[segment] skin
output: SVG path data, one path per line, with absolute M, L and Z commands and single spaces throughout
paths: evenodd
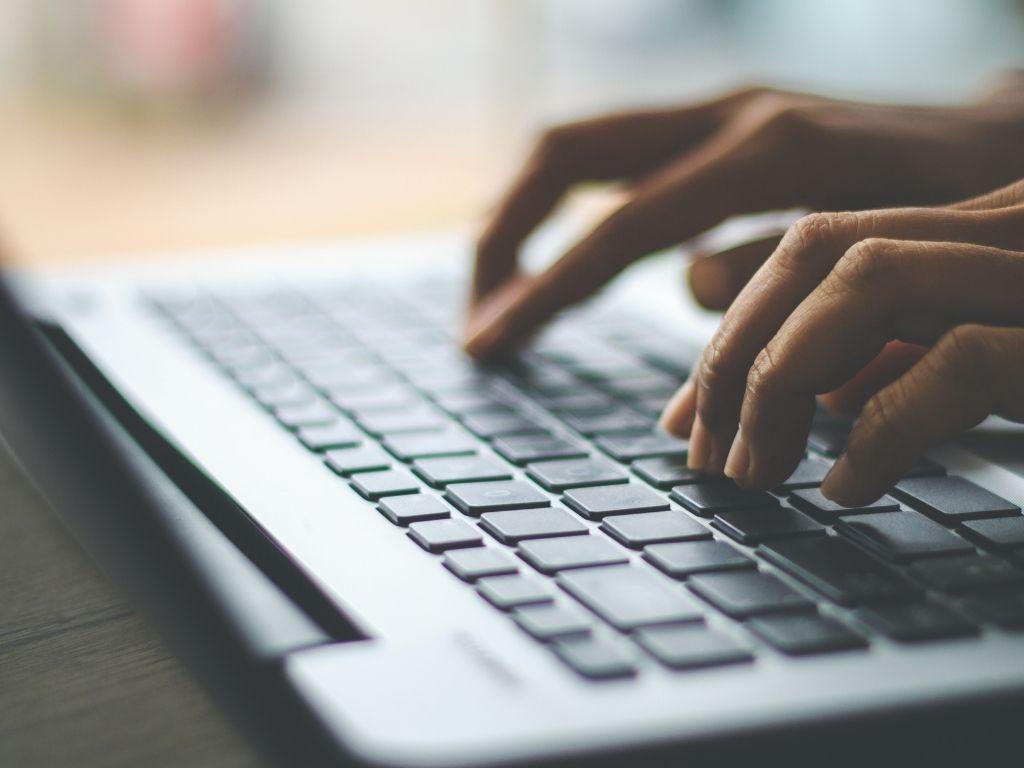
M 785 480 L 802 456 L 816 400 L 859 416 L 847 447 L 823 485 L 823 493 L 841 503 L 858 504 L 878 498 L 930 445 L 996 414 L 1024 422 L 1024 337 L 1024 180 L 1024 79 L 1012 75 L 971 104 L 953 108 L 879 106 L 749 88 L 679 109 L 618 115 L 557 127 L 543 136 L 480 238 L 464 344 L 469 353 L 487 360 L 515 351 L 557 312 L 588 297 L 630 264 L 650 253 L 690 239 L 732 215 L 796 207 L 819 211 L 800 220 L 780 238 L 768 238 L 700 258 L 690 267 L 690 286 L 704 306 L 728 310 L 692 375 L 668 405 L 660 423 L 667 431 L 690 438 L 690 466 L 728 475 L 747 488 L 770 488 Z M 575 185 L 591 180 L 623 182 L 629 191 L 626 202 L 545 271 L 529 276 L 517 268 L 518 245 Z

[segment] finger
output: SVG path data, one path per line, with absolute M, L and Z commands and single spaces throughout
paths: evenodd
M 727 308 L 758 269 L 774 251 L 781 239 L 781 235 L 773 235 L 708 255 L 699 255 L 689 268 L 688 279 L 691 291 L 698 302 L 706 308 L 721 311 Z
M 1024 205 L 1024 180 L 1020 180 L 993 191 L 955 204 L 949 207 L 958 210 L 992 210 Z
M 891 341 L 885 346 L 880 354 L 847 382 L 834 390 L 819 396 L 818 401 L 823 407 L 835 413 L 856 416 L 870 397 L 900 377 L 915 364 L 928 351 L 924 346 L 897 341 Z
M 793 206 L 802 186 L 789 159 L 800 147 L 789 139 L 793 116 L 787 111 L 763 112 L 756 121 L 746 120 L 732 130 L 721 132 L 695 152 L 683 156 L 677 164 L 647 180 L 627 202 L 547 270 L 535 278 L 516 302 L 493 314 L 491 324 L 476 323 L 463 342 L 467 351 L 478 357 L 494 357 L 523 343 L 537 328 L 557 312 L 593 294 L 629 264 L 646 255 L 688 239 L 721 222 L 730 215 Z
M 946 209 L 912 208 L 856 213 L 819 213 L 806 216 L 789 229 L 774 254 L 755 275 L 733 303 L 696 366 L 697 408 L 711 437 L 708 464 L 698 469 L 720 472 L 735 432 L 748 372 L 759 353 L 801 301 L 822 281 L 845 251 L 867 236 L 921 240 L 942 240 L 954 242 L 973 242 L 1000 247 L 1015 240 L 1020 214 L 1012 209 L 992 212 L 954 211 Z M 668 414 L 666 420 L 686 422 L 687 414 Z
M 473 305 L 515 273 L 519 246 L 526 237 L 553 209 L 573 184 L 588 180 L 619 180 L 640 177 L 710 135 L 732 111 L 757 93 L 757 89 L 746 89 L 709 101 L 678 109 L 634 112 L 582 121 L 550 129 L 538 141 L 520 174 L 498 205 L 478 242 L 471 300 Z
M 1024 281 L 1024 254 L 969 244 L 867 239 L 847 251 L 827 278 L 805 299 L 756 358 L 747 381 L 740 422 L 744 441 L 731 452 L 727 467 L 746 467 L 745 475 L 736 479 L 749 487 L 773 487 L 784 480 L 802 457 L 817 394 L 837 389 L 873 360 L 892 338 L 929 345 L 951 328 L 968 321 L 990 324 L 1024 324 L 1024 304 L 1019 300 Z
M 824 482 L 822 492 L 829 498 L 848 506 L 868 503 L 877 498 L 902 477 L 926 448 L 977 424 L 990 414 L 997 414 L 1016 421 L 1024 420 L 1024 403 L 1019 396 L 1024 384 L 1024 329 L 963 325 L 950 331 L 906 374 L 870 400 L 856 423 L 843 453 Z

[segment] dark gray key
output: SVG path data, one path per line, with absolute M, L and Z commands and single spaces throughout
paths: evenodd
M 685 578 L 693 574 L 728 570 L 752 568 L 755 564 L 747 556 L 727 544 L 717 541 L 695 541 L 691 542 L 667 543 L 651 545 L 644 548 L 644 557 L 659 569 L 674 578 Z
M 586 634 L 590 632 L 593 622 L 577 608 L 561 603 L 544 604 L 523 606 L 512 610 L 512 616 L 517 624 L 536 639 L 547 641 L 567 636 Z
M 620 645 L 614 644 L 603 638 L 591 636 L 582 636 L 558 640 L 552 646 L 558 656 L 580 675 L 595 680 L 630 677 L 636 674 L 636 668 L 631 658 Z
M 975 550 L 971 544 L 932 520 L 912 510 L 905 510 L 895 513 L 877 513 L 861 515 L 840 521 L 836 526 L 836 531 L 858 543 L 890 561 L 903 562 L 923 557 L 958 554 L 972 554 Z
M 830 464 L 823 461 L 811 458 L 806 458 L 801 460 L 797 467 L 787 480 L 779 487 L 786 490 L 815 487 L 820 485 L 831 468 Z
M 480 578 L 513 574 L 517 572 L 518 568 L 512 557 L 507 553 L 491 547 L 473 547 L 466 549 L 455 549 L 446 553 L 443 562 L 445 566 L 461 579 L 468 582 L 473 582 Z
M 518 465 L 522 465 L 541 460 L 586 457 L 587 451 L 563 439 L 548 435 L 512 435 L 496 439 L 493 444 L 494 450 L 509 461 Z
M 808 447 L 820 454 L 833 458 L 838 456 L 842 453 L 849 435 L 850 425 L 845 423 L 833 423 L 827 422 L 813 425 L 808 438 Z
M 688 442 L 660 433 L 653 433 L 644 435 L 625 435 L 603 436 L 597 438 L 594 443 L 603 451 L 618 461 L 626 463 L 639 459 L 646 458 L 676 456 L 685 456 L 688 448 Z
M 637 461 L 632 464 L 632 469 L 639 477 L 658 488 L 667 490 L 679 485 L 707 481 L 711 478 L 691 469 L 686 466 L 686 460 L 685 456 L 651 458 Z
M 1011 549 L 1024 547 L 1024 516 L 1018 515 L 1013 517 L 974 520 L 964 521 L 963 528 L 965 535 L 980 542 L 983 546 L 1001 549 Z
M 800 656 L 866 647 L 868 643 L 865 639 L 834 619 L 824 617 L 814 614 L 787 614 L 758 617 L 745 622 L 746 626 L 778 650 L 788 655 Z
M 1010 585 L 1024 582 L 1024 572 L 1003 559 L 989 556 L 968 556 L 964 557 L 946 557 L 930 559 L 915 563 L 909 567 L 910 573 L 937 590 L 953 593 L 993 587 Z
M 380 442 L 388 451 L 403 461 L 434 457 L 466 455 L 474 454 L 478 446 L 471 437 L 452 429 L 439 432 L 429 433 L 396 434 L 385 438 Z
M 527 465 L 527 474 L 547 490 L 555 492 L 560 492 L 573 488 L 624 483 L 628 481 L 628 475 L 613 465 L 605 461 L 586 458 L 538 462 Z
M 668 502 L 645 486 L 630 484 L 569 489 L 562 498 L 569 507 L 592 519 L 599 519 L 612 514 L 634 513 L 664 510 L 669 508 Z
M 997 590 L 973 595 L 964 601 L 963 607 L 970 615 L 978 620 L 994 624 L 1005 629 L 1024 629 L 1024 590 L 1015 589 L 1013 590 Z
M 569 426 L 582 434 L 589 436 L 600 435 L 611 435 L 619 433 L 649 432 L 653 425 L 653 421 L 647 417 L 624 407 L 618 407 L 603 413 L 576 415 L 567 414 L 564 419 Z
M 592 391 L 574 391 L 545 398 L 542 399 L 546 406 L 556 412 L 566 412 L 581 415 L 587 413 L 592 413 L 604 411 L 614 404 L 614 400 L 606 394 Z
M 726 614 L 735 618 L 744 618 L 758 614 L 808 609 L 813 607 L 814 603 L 774 576 L 756 571 L 737 571 L 697 575 L 690 578 L 686 584 L 697 594 L 710 602 Z
M 490 458 L 479 456 L 469 456 L 465 457 L 447 457 L 419 459 L 412 464 L 413 471 L 433 487 L 440 488 L 452 483 L 490 481 L 511 479 L 512 476 L 506 466 Z
M 749 649 L 729 636 L 700 624 L 685 626 L 654 627 L 638 631 L 634 636 L 638 643 L 665 665 L 674 669 L 694 669 L 750 661 L 753 657 Z
M 679 587 L 653 572 L 632 566 L 631 565 L 586 569 L 562 573 L 557 581 L 565 590 L 612 626 L 626 631 L 645 626 L 678 622 L 700 621 L 703 617 L 701 609 L 695 601 Z
M 964 478 L 953 476 L 936 476 L 907 479 L 897 484 L 894 493 L 912 507 L 948 521 L 1009 516 L 1020 514 L 1020 507 Z
M 337 420 L 339 414 L 327 401 L 316 399 L 299 404 L 283 406 L 273 409 L 274 416 L 282 425 L 289 429 L 294 430 L 307 426 L 329 424 Z
M 767 492 L 743 489 L 730 482 L 711 482 L 674 487 L 671 493 L 671 498 L 699 516 L 710 517 L 719 513 L 735 510 L 756 509 L 778 506 L 778 499 Z
M 504 611 L 519 606 L 551 602 L 553 598 L 551 592 L 536 579 L 520 575 L 487 577 L 477 581 L 477 591 L 494 606 Z
M 693 541 L 711 538 L 711 532 L 681 511 L 673 510 L 605 517 L 600 528 L 614 538 L 629 547 L 638 549 L 656 543 L 680 541 Z
M 774 540 L 807 536 L 824 535 L 826 528 L 795 509 L 785 506 L 778 506 L 758 509 L 728 511 L 717 514 L 712 523 L 714 527 L 744 544 L 753 545 Z
M 457 548 L 481 546 L 483 541 L 480 533 L 466 522 L 456 519 L 440 519 L 413 523 L 409 525 L 409 536 L 427 551 L 438 553 Z
M 418 409 L 402 409 L 391 411 L 379 411 L 365 412 L 358 416 L 357 420 L 361 427 L 371 434 L 379 437 L 386 435 L 396 435 L 419 432 L 429 432 L 443 429 L 447 424 L 445 418 L 436 412 L 425 408 Z
M 466 514 L 477 516 L 485 512 L 543 507 L 550 506 L 550 500 L 532 486 L 522 481 L 511 480 L 505 481 L 451 484 L 446 490 L 445 498 Z
M 295 435 L 304 446 L 313 451 L 322 451 L 334 448 L 356 447 L 365 440 L 365 436 L 348 422 L 340 420 L 329 424 L 305 426 L 298 429 Z
M 545 507 L 546 508 L 513 510 L 486 513 L 481 516 L 481 527 L 504 544 L 513 544 L 529 539 L 586 534 L 589 529 L 575 516 L 559 508 Z
M 446 518 L 450 516 L 450 508 L 434 496 L 418 494 L 402 495 L 385 498 L 378 507 L 379 511 L 392 522 L 398 525 L 405 526 L 411 523 L 421 521 Z
M 944 467 L 932 460 L 922 457 L 917 460 L 905 473 L 905 478 L 912 478 L 930 476 L 943 475 L 947 472 Z
M 362 472 L 386 470 L 391 467 L 391 458 L 376 445 L 364 445 L 357 448 L 330 450 L 324 454 L 324 459 L 327 466 L 337 473 L 346 476 Z
M 830 599 L 843 605 L 856 605 L 866 602 L 906 597 L 917 592 L 916 588 L 895 571 L 879 562 L 847 541 L 835 536 L 780 541 L 762 546 L 760 550 L 768 560 Z
M 666 400 L 673 395 L 680 385 L 680 381 L 671 376 L 661 376 L 648 375 L 648 376 L 626 379 L 622 379 L 608 383 L 605 388 L 617 396 L 627 400 L 636 398 L 651 397 L 658 397 Z
M 355 475 L 350 485 L 365 498 L 375 501 L 387 496 L 400 495 L 416 493 L 420 490 L 420 483 L 405 470 L 398 469 L 375 472 L 368 472 Z
M 896 511 L 900 509 L 899 502 L 893 497 L 886 495 L 869 504 L 855 507 L 844 507 L 824 497 L 818 488 L 810 488 L 795 491 L 790 497 L 791 503 L 798 508 L 825 522 L 832 522 L 840 516 L 889 511 Z
M 567 569 L 625 563 L 628 559 L 622 550 L 606 539 L 590 535 L 527 540 L 520 543 L 518 548 L 522 557 L 540 572 L 551 574 Z
M 886 636 L 901 642 L 919 642 L 972 635 L 978 632 L 977 625 L 945 606 L 930 602 L 921 601 L 912 603 L 894 603 L 862 608 L 857 611 L 857 617 Z
M 532 434 L 548 434 L 547 430 L 536 422 L 514 411 L 505 413 L 499 412 L 490 412 L 468 415 L 463 420 L 464 426 L 479 437 L 486 439 L 511 435 Z

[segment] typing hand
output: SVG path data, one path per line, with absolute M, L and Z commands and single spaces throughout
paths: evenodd
M 821 488 L 825 496 L 847 505 L 871 502 L 900 478 L 926 447 L 974 425 L 992 413 L 1024 422 L 1024 180 L 958 206 L 809 214 L 790 228 L 779 246 L 734 301 L 687 382 L 666 409 L 661 422 L 670 432 L 690 436 L 690 467 L 725 473 L 747 488 L 770 488 L 785 480 L 802 457 L 817 397 L 861 412 L 845 449 Z
M 703 103 L 667 110 L 616 115 L 553 128 L 543 136 L 479 241 L 469 317 L 464 343 L 468 352 L 482 358 L 498 356 L 526 342 L 539 326 L 560 310 L 592 294 L 626 266 L 649 253 L 686 241 L 734 214 L 803 207 L 813 210 L 851 210 L 896 205 L 922 205 L 966 198 L 1024 176 L 1024 94 L 1018 77 L 971 105 L 946 108 L 879 106 L 762 89 L 747 89 Z M 630 191 L 626 202 L 548 269 L 539 275 L 525 275 L 517 267 L 518 246 L 576 183 L 593 180 L 624 182 Z M 698 299 L 711 308 L 724 308 L 778 243 L 768 239 L 698 261 L 691 269 L 691 284 Z

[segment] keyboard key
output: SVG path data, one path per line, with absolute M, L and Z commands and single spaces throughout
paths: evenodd
M 509 554 L 491 547 L 474 547 L 466 549 L 456 549 L 446 553 L 443 562 L 445 566 L 461 579 L 468 582 L 473 582 L 482 577 L 486 577 L 515 574 L 518 570 L 516 563 Z
M 305 426 L 298 429 L 296 434 L 300 442 L 311 451 L 323 451 L 327 449 L 353 447 L 358 446 L 366 437 L 349 423 L 340 420 L 329 424 Z
M 582 636 L 560 640 L 553 643 L 553 648 L 560 658 L 578 673 L 590 679 L 612 679 L 632 676 L 636 674 L 636 669 L 631 658 L 620 645 L 612 643 L 605 639 L 591 636 Z
M 685 457 L 688 446 L 688 442 L 660 433 L 653 433 L 642 435 L 625 435 L 603 436 L 597 438 L 594 443 L 603 451 L 618 461 L 625 463 L 644 458 L 665 457 L 673 456 L 680 457 Z
M 972 616 L 982 621 L 991 623 L 1005 629 L 1024 629 L 1024 590 L 995 590 L 971 596 L 963 602 L 964 609 Z
M 419 483 L 407 472 L 401 469 L 396 469 L 377 472 L 367 472 L 356 475 L 351 484 L 358 493 L 369 500 L 376 501 L 384 497 L 389 496 L 417 493 L 420 489 Z
M 543 398 L 544 404 L 553 411 L 560 413 L 572 413 L 580 415 L 587 413 L 601 412 L 614 405 L 614 400 L 606 394 L 592 391 L 571 391 L 566 393 Z
M 357 417 L 358 422 L 363 429 L 377 437 L 419 432 L 429 432 L 439 430 L 445 427 L 447 423 L 443 416 L 432 410 L 423 408 L 419 409 L 403 409 L 391 411 L 379 411 L 364 412 Z
M 654 425 L 651 419 L 625 407 L 619 407 L 600 413 L 577 415 L 566 414 L 564 420 L 569 426 L 584 435 L 589 436 L 636 432 L 640 431 L 649 432 Z
M 329 393 L 330 400 L 340 409 L 351 415 L 365 414 L 377 411 L 392 411 L 413 406 L 421 401 L 421 396 L 406 387 L 398 385 L 393 385 L 388 387 L 367 390 L 347 391 L 342 392 L 334 391 Z
M 901 642 L 918 642 L 977 634 L 977 626 L 952 610 L 936 603 L 922 601 L 911 603 L 894 603 L 862 608 L 857 611 L 858 618 L 888 637 Z
M 252 396 L 264 407 L 273 409 L 288 406 L 301 405 L 317 398 L 317 392 L 307 384 L 295 379 L 254 386 L 249 389 Z
M 971 554 L 975 551 L 972 545 L 932 520 L 912 510 L 905 510 L 897 513 L 873 513 L 842 520 L 836 525 L 836 531 L 885 558 L 895 562 L 903 562 L 922 557 L 957 554 Z
M 620 549 L 605 539 L 590 535 L 527 540 L 519 543 L 519 551 L 524 560 L 541 572 L 551 574 L 566 569 L 625 563 L 629 560 Z
M 548 434 L 547 430 L 536 422 L 513 411 L 505 413 L 490 412 L 468 415 L 463 420 L 464 426 L 479 437 L 483 439 L 490 439 L 503 436 L 527 434 Z
M 779 505 L 778 499 L 767 492 L 743 489 L 730 482 L 711 482 L 675 487 L 671 493 L 671 498 L 696 514 L 706 517 L 733 510 L 762 509 Z
M 559 508 L 546 507 L 535 509 L 527 509 L 492 512 L 481 515 L 481 527 L 504 544 L 515 544 L 526 539 L 545 538 L 586 534 L 589 529 L 578 518 Z
M 712 523 L 714 527 L 744 544 L 754 545 L 773 540 L 810 536 L 824 535 L 826 528 L 793 508 L 785 506 L 729 511 L 717 514 Z
M 940 475 L 945 475 L 946 469 L 936 462 L 921 456 L 915 463 L 905 474 L 905 478 L 911 478 Z
M 288 405 L 273 409 L 274 416 L 283 426 L 291 430 L 296 430 L 302 427 L 334 423 L 338 417 L 338 412 L 329 404 L 325 400 L 315 399 L 300 404 Z
M 446 518 L 450 516 L 450 508 L 434 496 L 416 493 L 418 494 L 402 495 L 385 498 L 378 507 L 379 511 L 393 523 L 404 526 L 421 521 Z
M 850 423 L 826 420 L 813 426 L 808 437 L 808 447 L 818 453 L 833 458 L 838 457 L 844 449 L 851 427 Z
M 458 391 L 442 393 L 435 396 L 434 401 L 441 408 L 451 414 L 458 416 L 506 409 L 507 405 L 490 392 L 484 391 Z
M 1004 559 L 988 556 L 968 556 L 966 557 L 945 557 L 921 561 L 910 566 L 909 571 L 930 586 L 944 592 L 960 592 L 1024 582 L 1024 571 L 1017 569 Z
M 409 525 L 409 536 L 422 547 L 430 552 L 438 553 L 457 548 L 481 546 L 483 542 L 482 537 L 478 531 L 464 521 L 456 519 L 440 519 L 413 523 Z
M 900 482 L 893 492 L 907 503 L 920 511 L 939 517 L 946 521 L 957 521 L 976 518 L 987 518 L 1020 515 L 1020 507 L 964 478 L 953 476 L 935 476 L 908 479 Z
M 896 511 L 900 509 L 899 502 L 893 497 L 886 495 L 869 504 L 856 507 L 844 507 L 824 497 L 818 487 L 793 491 L 789 501 L 796 507 L 825 522 L 834 522 L 839 516 L 890 511 Z
M 750 650 L 734 639 L 720 632 L 699 624 L 687 626 L 654 627 L 638 631 L 634 636 L 638 643 L 665 665 L 674 669 L 694 669 L 750 661 L 753 657 Z
M 482 578 L 477 583 L 477 591 L 494 606 L 504 611 L 518 606 L 551 602 L 553 598 L 550 591 L 541 583 L 535 579 L 520 575 L 503 576 Z
M 700 621 L 703 616 L 699 605 L 679 587 L 648 570 L 628 565 L 619 567 L 592 568 L 564 573 L 558 577 L 558 582 L 566 591 L 607 622 L 618 629 L 627 631 L 644 626 L 677 622 Z
M 789 655 L 800 656 L 866 647 L 868 643 L 865 639 L 834 619 L 808 614 L 762 616 L 752 619 L 745 623 L 748 628 L 781 652 Z
M 503 510 L 524 509 L 550 506 L 550 499 L 523 481 L 505 481 L 451 484 L 446 490 L 445 497 L 460 510 L 469 515 L 478 516 L 483 513 Z
M 847 541 L 836 537 L 829 536 L 775 542 L 762 546 L 759 551 L 771 562 L 833 601 L 850 606 L 872 601 L 888 600 L 913 595 L 917 589 L 895 571 L 879 562 Z
M 685 514 L 679 511 L 662 511 L 656 512 L 610 516 L 603 519 L 601 529 L 626 546 L 638 549 L 656 543 L 710 539 L 712 534 L 704 527 Z
M 669 508 L 668 502 L 645 486 L 628 484 L 570 489 L 564 494 L 563 499 L 568 506 L 590 519 L 599 519 L 611 514 L 634 513 L 664 510 Z
M 361 472 L 378 471 L 390 468 L 392 459 L 376 445 L 364 445 L 357 448 L 330 450 L 324 454 L 325 463 L 336 473 L 346 476 Z
M 512 617 L 518 625 L 538 640 L 547 641 L 562 637 L 589 633 L 593 622 L 578 609 L 561 603 L 547 603 L 549 604 L 529 605 L 512 609 Z
M 679 485 L 707 481 L 711 478 L 696 471 L 689 469 L 686 465 L 686 460 L 685 456 L 663 457 L 639 460 L 632 464 L 633 471 L 642 479 L 658 488 L 667 490 Z
M 402 461 L 409 461 L 425 458 L 448 456 L 470 455 L 476 453 L 477 445 L 473 439 L 466 435 L 453 429 L 430 433 L 395 434 L 385 438 L 380 442 L 388 451 Z
M 434 488 L 441 488 L 451 483 L 505 480 L 511 479 L 512 475 L 505 466 L 490 458 L 479 456 L 470 456 L 466 457 L 447 457 L 418 459 L 412 466 L 414 472 Z
M 538 462 L 527 465 L 527 474 L 548 491 L 561 492 L 568 489 L 599 485 L 605 485 L 628 482 L 628 476 L 613 465 L 604 461 L 585 458 Z
M 717 541 L 696 541 L 692 542 L 667 543 L 651 545 L 644 548 L 644 557 L 659 569 L 674 578 L 682 579 L 696 573 L 703 573 L 738 569 L 751 568 L 755 565 L 747 556 L 727 544 Z
M 831 464 L 812 458 L 806 458 L 801 460 L 797 467 L 787 480 L 779 488 L 787 490 L 816 487 L 820 485 L 831 468 Z
M 815 604 L 774 576 L 756 571 L 736 571 L 692 576 L 687 583 L 692 590 L 728 615 L 738 619 L 764 613 L 810 609 Z
M 963 528 L 965 535 L 980 542 L 984 546 L 1001 549 L 1011 549 L 1024 547 L 1024 515 L 1018 515 L 1013 517 L 972 520 L 964 521 Z
M 549 459 L 576 458 L 587 456 L 587 451 L 563 439 L 547 435 L 511 435 L 496 439 L 493 444 L 494 450 L 510 462 L 519 465 Z

